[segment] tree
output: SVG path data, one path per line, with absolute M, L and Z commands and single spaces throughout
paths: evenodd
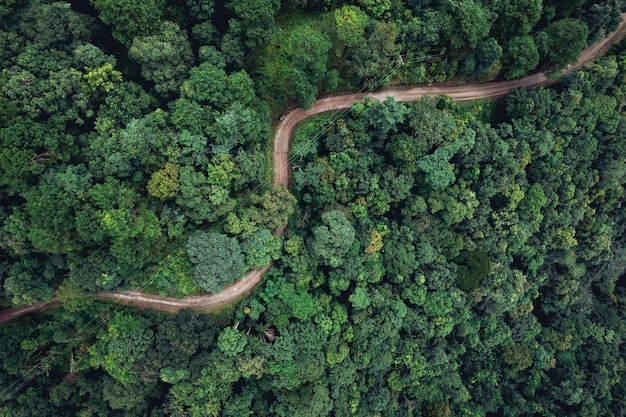
M 491 70 L 498 67 L 498 62 L 502 55 L 502 48 L 494 38 L 487 38 L 489 39 L 484 39 L 478 42 L 475 54 L 475 66 L 472 75 L 479 76 L 487 73 Z
M 232 33 L 228 32 L 222 38 L 220 49 L 225 59 L 228 66 L 232 68 L 239 69 L 243 68 L 244 64 L 246 61 L 246 49 L 241 38 Z
M 353 49 L 351 53 L 347 58 L 351 72 L 367 85 L 373 88 L 378 87 L 391 72 L 393 66 L 392 61 L 396 59 L 399 51 L 401 47 L 395 43 L 397 36 L 397 29 L 394 22 L 380 22 L 376 23 L 370 23 L 366 30 L 366 40 Z
M 339 267 L 343 262 L 343 258 L 354 242 L 355 235 L 355 231 L 353 226 L 346 218 L 343 212 L 334 210 L 327 212 L 322 215 L 322 225 L 315 227 L 312 232 L 313 236 L 310 246 L 314 255 L 320 258 L 321 262 L 332 267 Z
M 83 75 L 89 90 L 92 94 L 100 92 L 109 93 L 114 87 L 114 82 L 122 81 L 121 72 L 114 69 L 112 64 L 107 62 L 100 66 L 95 68 L 89 67 L 84 67 L 87 73 Z
M 214 12 L 215 0 L 185 0 L 187 5 L 189 8 L 189 12 L 192 18 L 199 21 L 208 20 L 210 19 Z
M 390 131 L 397 132 L 398 126 L 403 123 L 408 110 L 403 104 L 397 102 L 391 97 L 387 97 L 383 102 L 377 101 L 369 104 L 365 112 L 368 121 L 375 130 L 377 137 L 383 139 L 387 137 Z
M 542 9 L 543 4 L 541 0 L 511 0 L 503 4 L 502 12 L 498 12 L 498 16 L 494 24 L 493 33 L 497 33 L 502 40 L 512 38 L 518 36 L 525 36 L 530 34 L 536 23 L 541 19 L 543 10 Z
M 107 134 L 112 135 L 114 130 L 122 128 L 135 119 L 140 120 L 148 113 L 150 108 L 155 104 L 155 98 L 147 94 L 143 87 L 138 84 L 131 81 L 124 81 L 116 83 L 114 88 L 104 98 L 104 102 L 101 104 L 97 113 L 96 124 L 96 131 L 102 135 Z
M 427 150 L 427 142 L 418 139 L 412 138 L 405 133 L 400 133 L 392 136 L 384 149 L 392 156 L 395 165 L 403 172 L 408 173 L 413 173 L 418 170 L 417 161 L 420 157 L 424 155 Z
M 508 79 L 519 78 L 525 76 L 527 72 L 531 71 L 536 68 L 539 63 L 539 53 L 535 42 L 531 36 L 519 36 L 511 38 L 506 45 L 503 59 L 504 67 L 504 76 Z
M 235 15 L 239 20 L 239 25 L 244 36 L 246 46 L 253 48 L 263 45 L 270 39 L 275 30 L 275 19 L 280 7 L 280 0 L 230 0 L 227 4 L 227 8 L 233 11 Z
M 553 67 L 551 71 L 557 73 L 568 65 L 576 62 L 587 42 L 589 31 L 586 25 L 579 20 L 570 18 L 555 21 L 546 27 L 545 32 L 547 33 L 548 51 L 548 57 Z
M 20 261 L 15 263 L 4 272 L 6 273 L 3 286 L 7 296 L 11 298 L 12 305 L 32 304 L 43 301 L 47 301 L 53 298 L 58 271 L 49 261 L 39 259 L 35 257 L 26 257 Z
M 493 17 L 491 12 L 479 2 L 475 2 L 472 0 L 466 0 L 458 3 L 454 9 L 456 23 L 455 27 L 457 28 L 452 35 L 450 42 L 453 48 L 460 48 L 464 46 L 475 49 L 479 41 L 486 37 L 490 30 Z
M 317 91 L 317 87 L 327 74 L 327 67 L 329 59 L 329 52 L 332 47 L 330 39 L 326 34 L 315 30 L 307 25 L 302 25 L 293 30 L 287 42 L 287 49 L 286 56 L 293 66 L 291 71 L 290 90 L 291 94 L 297 98 L 299 106 L 304 109 L 309 108 L 315 99 Z
M 222 69 L 208 62 L 204 62 L 190 70 L 188 80 L 184 81 L 181 90 L 181 95 L 192 101 L 205 105 L 209 105 L 218 111 L 231 111 L 240 112 L 244 109 L 258 104 L 254 88 L 254 83 L 248 74 L 243 70 L 228 74 Z M 230 104 L 232 108 L 228 108 Z
M 102 398 L 109 406 L 113 410 L 124 410 L 124 413 L 130 415 L 140 415 L 146 412 L 147 406 L 146 401 L 147 397 L 151 394 L 152 386 L 142 381 L 133 381 L 126 384 L 121 383 L 115 379 L 104 376 L 102 386 Z
M 589 28 L 589 43 L 595 43 L 617 28 L 621 19 L 620 14 L 620 8 L 619 3 L 611 0 L 604 0 L 606 1 L 589 4 L 590 7 L 583 13 L 582 19 Z
M 164 21 L 160 26 L 156 34 L 147 36 L 138 36 L 133 40 L 129 50 L 129 57 L 141 65 L 141 73 L 144 78 L 155 83 L 155 91 L 166 98 L 177 92 L 193 61 L 193 56 L 186 33 L 180 29 L 178 25 L 172 22 Z
M 307 74 L 313 80 L 320 80 L 326 71 L 329 58 L 329 52 L 332 46 L 330 39 L 325 33 L 315 30 L 307 25 L 303 25 L 296 28 L 291 34 L 287 42 L 288 50 L 288 57 L 294 61 L 294 66 Z
M 162 200 L 175 197 L 177 194 L 180 187 L 179 181 L 178 179 L 180 171 L 180 166 L 168 162 L 163 169 L 153 173 L 150 180 L 148 181 L 147 188 L 148 193 L 153 196 Z
M 244 349 L 247 343 L 246 336 L 233 327 L 226 327 L 219 335 L 217 341 L 217 345 L 220 351 L 226 355 L 234 357 L 241 353 Z
M 216 143 L 213 147 L 213 153 L 222 152 L 229 153 L 238 144 L 246 144 L 263 143 L 269 135 L 268 123 L 267 125 L 252 108 L 243 106 L 240 102 L 236 101 L 231 104 L 221 115 L 217 117 L 211 127 L 211 132 L 215 139 Z
M 461 134 L 449 145 L 437 148 L 433 153 L 422 157 L 418 160 L 417 165 L 420 169 L 426 173 L 425 181 L 432 187 L 436 189 L 441 189 L 446 187 L 455 182 L 454 165 L 449 162 L 456 152 L 462 149 L 467 153 L 474 146 L 476 133 L 469 128 Z
M 289 86 L 290 90 L 289 89 L 290 94 L 296 98 L 298 106 L 299 107 L 304 110 L 309 109 L 316 100 L 317 89 L 306 74 L 302 70 L 294 69 L 291 74 L 290 82 Z
M 484 252 L 478 251 L 473 252 L 463 251 L 455 261 L 458 264 L 456 280 L 458 286 L 465 291 L 471 291 L 479 286 L 483 279 L 489 274 L 491 267 L 491 263 L 488 257 Z
M 256 214 L 252 218 L 256 223 L 265 225 L 270 230 L 280 230 L 286 226 L 290 215 L 294 213 L 296 199 L 285 186 L 273 186 L 261 196 L 252 195 L 250 199 L 253 204 L 258 207 Z
M 197 171 L 191 166 L 186 166 L 181 169 L 179 180 L 180 187 L 179 192 L 176 196 L 176 204 L 183 208 L 185 216 L 199 224 L 204 221 L 216 219 L 211 206 L 206 202 L 211 191 L 205 175 Z
M 66 66 L 67 62 L 57 51 L 71 51 L 73 47 L 88 42 L 93 30 L 93 18 L 77 12 L 66 3 L 61 1 L 48 3 L 27 3 L 28 7 L 24 10 L 18 23 L 19 30 L 29 41 L 27 49 L 24 44 L 19 52 L 22 57 L 22 64 L 26 64 L 31 59 L 33 64 L 49 61 L 40 68 L 27 68 L 31 70 L 40 71 L 44 73 L 51 70 L 55 71 Z M 10 30 L 15 31 L 16 27 L 12 26 Z
M 0 185 L 8 195 L 13 195 L 24 192 L 30 187 L 34 176 L 43 172 L 47 166 L 37 160 L 37 155 L 32 149 L 21 149 L 11 146 L 0 150 Z
M 356 6 L 350 5 L 345 5 L 340 8 L 335 10 L 333 13 L 335 21 L 337 36 L 339 39 L 346 47 L 351 48 L 357 45 L 363 38 L 365 30 L 369 20 L 368 15 Z
M 143 359 L 145 354 L 151 349 L 154 341 L 154 332 L 149 328 L 149 324 L 145 319 L 137 318 L 127 314 L 117 312 L 109 321 L 107 329 L 99 335 L 99 341 L 90 347 L 90 359 L 93 366 L 102 367 L 117 381 L 123 385 L 131 384 L 141 377 L 134 366 Z
M 5 224 L 4 229 L 12 238 L 22 242 L 30 242 L 35 249 L 43 253 L 54 254 L 67 253 L 80 250 L 82 246 L 80 240 L 76 238 L 73 216 L 77 201 L 75 196 L 70 195 L 61 189 L 51 185 L 42 185 L 31 189 L 25 196 L 27 200 L 23 207 L 14 210 L 14 213 L 9 216 Z
M 371 304 L 371 299 L 366 288 L 360 287 L 356 287 L 353 292 L 349 297 L 349 301 L 351 302 L 353 308 L 358 310 L 367 308 Z
M 194 279 L 196 284 L 208 291 L 214 293 L 219 293 L 225 286 L 230 284 L 236 279 L 241 277 L 243 273 L 243 267 L 245 263 L 245 258 L 236 239 L 217 233 L 208 233 L 199 231 L 193 237 L 189 239 L 187 246 L 187 252 L 191 261 L 194 266 Z
M 52 118 L 55 123 L 71 121 L 79 125 L 84 124 L 85 118 L 93 116 L 93 111 L 87 107 L 88 97 L 82 73 L 73 67 L 57 69 L 49 71 L 43 76 L 38 76 L 27 70 L 19 69 L 15 67 L 7 72 L 7 80 L 5 86 L 5 94 L 7 98 L 20 101 L 19 112 L 34 120 L 39 117 L 44 120 Z
M 442 291 L 436 291 L 427 293 L 425 302 L 423 306 L 425 312 L 428 316 L 432 317 L 445 316 L 451 312 L 453 306 L 451 297 L 449 293 Z
M 241 247 L 246 259 L 245 263 L 246 269 L 262 268 L 270 265 L 271 259 L 279 253 L 281 247 L 279 238 L 273 236 L 269 230 L 265 229 L 261 229 L 253 233 L 243 241 Z
M 449 163 L 449 160 L 443 155 L 447 152 L 441 150 L 445 148 L 438 148 L 433 154 L 424 156 L 419 159 L 417 164 L 420 169 L 426 173 L 426 182 L 435 189 L 441 189 L 446 187 L 454 182 L 456 177 L 453 171 L 453 165 Z
M 388 18 L 389 14 L 392 4 L 391 0 L 359 0 L 359 2 L 364 9 L 368 11 L 371 15 L 377 19 Z
M 165 5 L 165 0 L 153 0 L 90 0 L 90 2 L 98 11 L 101 21 L 110 26 L 112 31 L 113 37 L 127 47 L 132 43 L 134 38 L 138 36 L 147 36 L 152 34 L 159 26 L 161 22 L 161 18 Z

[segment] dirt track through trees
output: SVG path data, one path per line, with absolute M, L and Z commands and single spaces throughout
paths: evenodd
M 245 276 L 219 293 L 179 298 L 158 296 L 137 291 L 131 291 L 123 293 L 99 293 L 97 298 L 103 300 L 112 300 L 124 305 L 130 305 L 142 309 L 149 309 L 167 312 L 176 312 L 182 309 L 207 310 L 231 303 L 243 295 L 250 294 L 253 289 L 262 279 L 262 275 L 272 267 L 250 270 Z M 542 73 L 537 73 L 519 80 L 496 82 L 449 87 L 426 87 L 385 89 L 367 94 L 372 100 L 383 100 L 389 96 L 398 101 L 413 101 L 425 95 L 433 96 L 446 95 L 458 101 L 503 97 L 509 90 L 520 87 L 531 88 L 550 84 L 555 82 Z M 295 109 L 286 115 L 276 129 L 273 150 L 274 184 L 288 186 L 290 176 L 289 150 L 292 132 L 296 125 L 308 117 L 320 113 L 350 108 L 353 103 L 363 99 L 363 94 L 348 94 L 317 100 L 309 110 Z M 584 50 L 577 64 L 568 67 L 564 72 L 570 72 L 582 68 L 584 63 L 605 52 L 609 46 L 622 39 L 626 20 L 626 13 L 623 13 L 619 29 L 598 43 Z M 50 301 L 31 305 L 5 308 L 0 313 L 0 324 L 6 323 L 22 315 L 42 310 L 60 303 L 56 297 Z

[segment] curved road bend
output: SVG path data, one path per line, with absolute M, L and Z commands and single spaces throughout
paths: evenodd
M 265 268 L 249 271 L 243 278 L 219 293 L 199 296 L 190 296 L 182 298 L 164 297 L 144 293 L 140 291 L 131 291 L 124 293 L 99 293 L 97 299 L 114 300 L 122 304 L 129 304 L 141 309 L 150 309 L 167 312 L 175 312 L 187 308 L 202 310 L 224 305 L 251 291 L 261 281 L 263 273 L 270 269 L 271 265 Z M 385 89 L 366 95 L 374 100 L 383 100 L 389 95 L 397 101 L 413 101 L 425 95 L 435 96 L 447 95 L 458 101 L 488 98 L 497 98 L 506 94 L 509 90 L 519 87 L 531 88 L 550 84 L 555 81 L 548 78 L 542 73 L 536 73 L 522 79 L 516 80 L 448 87 L 426 87 Z M 361 100 L 364 96 L 357 94 L 349 94 L 317 100 L 309 110 L 296 109 L 287 114 L 276 129 L 273 151 L 274 184 L 287 186 L 290 178 L 289 150 L 292 131 L 296 125 L 309 116 L 323 112 L 350 108 L 355 101 Z M 601 53 L 605 52 L 605 48 L 620 40 L 621 33 L 626 25 L 626 13 L 622 13 L 622 21 L 617 31 L 583 51 L 577 63 L 567 68 L 565 73 L 580 69 L 584 63 Z M 0 311 L 0 324 L 6 323 L 19 316 L 44 309 L 58 304 L 60 300 L 56 297 L 51 300 L 27 306 L 9 307 Z M 283 230 L 276 233 L 282 234 Z

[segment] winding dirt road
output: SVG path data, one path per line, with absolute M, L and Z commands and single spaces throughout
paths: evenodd
M 158 296 L 144 293 L 140 291 L 131 291 L 124 293 L 99 293 L 97 298 L 103 300 L 112 300 L 121 304 L 130 305 L 142 309 L 149 309 L 167 312 L 176 312 L 182 309 L 206 310 L 227 304 L 246 294 L 250 294 L 253 289 L 261 280 L 264 273 L 270 269 L 271 265 L 265 268 L 250 271 L 241 279 L 218 294 L 211 294 L 179 298 Z M 372 100 L 383 100 L 390 95 L 397 101 L 413 101 L 425 95 L 433 96 L 446 95 L 458 101 L 489 98 L 497 98 L 505 95 L 509 90 L 519 87 L 531 88 L 550 84 L 555 81 L 547 77 L 542 73 L 537 73 L 519 80 L 496 82 L 449 87 L 428 87 L 385 89 L 367 94 Z M 273 151 L 274 184 L 288 186 L 290 178 L 289 150 L 292 131 L 298 123 L 312 115 L 330 111 L 350 108 L 353 103 L 364 98 L 362 94 L 349 94 L 317 100 L 309 110 L 296 109 L 286 115 L 276 129 Z M 584 63 L 605 52 L 610 45 L 622 39 L 626 20 L 626 13 L 623 13 L 619 28 L 601 41 L 583 51 L 578 63 L 567 68 L 564 72 L 570 72 L 581 68 Z M 0 310 L 0 324 L 6 323 L 22 315 L 42 310 L 60 304 L 56 297 L 49 301 L 26 306 L 11 307 Z M 275 233 L 279 235 L 285 231 L 281 230 Z

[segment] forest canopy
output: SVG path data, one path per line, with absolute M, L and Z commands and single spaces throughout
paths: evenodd
M 347 91 L 370 92 L 381 86 L 439 82 L 458 84 L 520 78 L 533 71 L 545 70 L 554 78 L 588 46 L 617 28 L 623 6 L 620 1 L 341 0 L 95 0 L 80 2 L 8 0 L 0 6 L 0 307 L 27 305 L 60 297 L 62 306 L 11 321 L 0 328 L 0 416 L 467 416 L 621 416 L 626 406 L 624 327 L 626 295 L 626 221 L 623 209 L 626 179 L 626 53 L 622 45 L 547 88 L 512 90 L 501 100 L 458 103 L 443 95 L 410 102 L 363 100 L 345 111 L 308 118 L 293 132 L 291 187 L 273 185 L 269 161 L 273 127 L 289 109 L 310 107 L 319 97 Z M 95 301 L 97 293 L 138 289 L 165 297 L 217 294 L 251 269 L 271 267 L 254 293 L 207 315 L 189 310 L 167 314 Z

